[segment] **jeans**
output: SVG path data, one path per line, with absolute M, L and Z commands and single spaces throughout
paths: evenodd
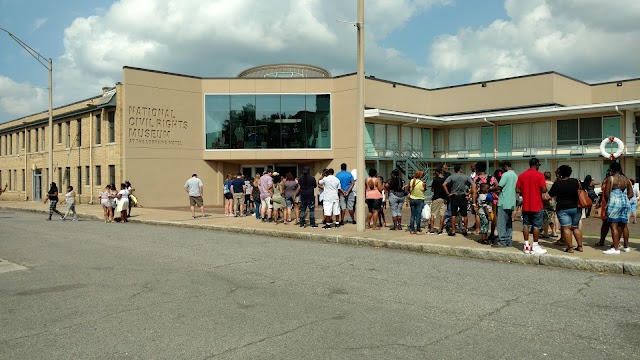
M 410 199 L 409 203 L 411 211 L 410 226 L 409 225 L 410 231 L 414 231 L 419 232 L 422 230 L 420 228 L 421 224 L 421 215 L 424 205 L 424 199 Z
M 315 225 L 315 199 L 307 200 L 309 199 L 301 199 L 300 212 L 300 223 L 299 221 L 300 226 L 304 226 L 305 222 L 305 217 L 307 209 L 308 209 L 309 213 L 309 217 L 310 225 Z
M 508 246 L 513 246 L 512 234 L 513 228 L 512 219 L 512 215 L 513 209 L 505 209 L 501 206 L 498 206 L 496 215 L 498 216 L 497 222 L 498 240 L 498 245 Z
M 254 200 L 254 214 L 256 218 L 256 219 L 260 219 L 260 213 L 261 201 L 259 200 Z

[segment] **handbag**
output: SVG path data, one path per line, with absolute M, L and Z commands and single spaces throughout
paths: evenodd
M 591 199 L 590 199 L 586 190 L 582 189 L 581 182 L 577 179 L 579 187 L 578 194 L 578 208 L 588 208 L 592 207 L 593 203 Z

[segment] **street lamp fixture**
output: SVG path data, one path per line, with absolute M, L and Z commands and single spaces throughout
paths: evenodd
M 0 28 L 0 30 L 6 33 L 17 43 L 48 70 L 48 84 L 49 106 L 48 110 L 49 122 L 49 165 L 49 170 L 48 172 L 51 179 L 48 179 L 49 183 L 53 176 L 53 134 L 52 111 L 52 58 L 46 58 L 38 52 L 10 32 L 3 28 Z

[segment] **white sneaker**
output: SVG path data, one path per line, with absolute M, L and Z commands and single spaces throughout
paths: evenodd
M 603 254 L 616 254 L 616 255 L 620 254 L 620 250 L 617 250 L 613 248 L 609 248 L 608 250 L 603 251 Z
M 547 253 L 547 250 L 542 248 L 543 247 L 538 246 L 534 246 L 531 251 L 531 254 L 542 255 Z
M 531 246 L 529 245 L 525 245 L 523 250 L 524 254 L 531 254 L 532 252 Z
M 626 247 L 622 247 L 621 246 L 620 251 L 628 253 L 629 251 L 630 253 L 630 248 Z

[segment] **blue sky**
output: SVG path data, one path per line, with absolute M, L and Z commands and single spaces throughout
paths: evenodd
M 0 0 L 0 27 L 11 32 L 54 62 L 54 107 L 98 95 L 103 87 L 121 80 L 122 66 L 133 66 L 206 77 L 232 77 L 245 68 L 266 63 L 285 62 L 308 63 L 324 67 L 336 75 L 354 72 L 356 64 L 356 34 L 353 27 L 334 20 L 356 20 L 356 0 L 120 0 L 49 1 Z M 376 77 L 431 88 L 554 70 L 588 82 L 600 82 L 640 76 L 637 20 L 640 16 L 640 0 L 620 0 L 610 3 L 591 0 L 366 0 L 366 72 Z M 47 71 L 5 34 L 0 32 L 0 124 L 47 108 Z M 604 12 L 618 15 L 604 18 Z

